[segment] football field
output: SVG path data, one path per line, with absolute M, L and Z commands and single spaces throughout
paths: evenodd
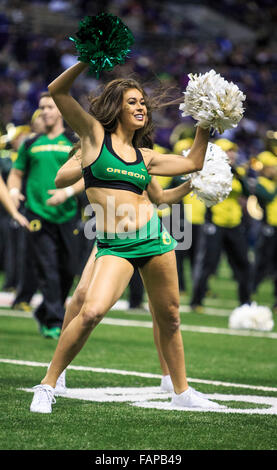
M 181 298 L 181 319 L 188 377 L 191 385 L 227 407 L 216 411 L 193 411 L 172 409 L 170 405 L 170 395 L 159 390 L 161 372 L 153 340 L 151 316 L 147 310 L 128 311 L 125 307 L 126 292 L 117 307 L 109 312 L 103 321 L 94 331 L 83 349 L 67 370 L 67 395 L 57 398 L 51 415 L 44 415 L 28 412 L 32 397 L 31 388 L 40 382 L 55 348 L 56 340 L 41 338 L 31 313 L 21 312 L 4 308 L 0 308 L 0 372 L 1 384 L 0 417 L 2 425 L 0 432 L 0 449 L 5 450 L 150 450 L 277 450 L 277 334 L 276 315 L 274 329 L 269 332 L 250 330 L 233 330 L 228 327 L 228 318 L 232 310 L 237 306 L 236 285 L 226 264 L 222 262 L 217 277 L 210 281 L 211 292 L 205 301 L 204 314 L 192 313 L 188 305 L 189 297 L 183 294 Z M 272 283 L 265 280 L 256 296 L 257 303 L 272 306 Z

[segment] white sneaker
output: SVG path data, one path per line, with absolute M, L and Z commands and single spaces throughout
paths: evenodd
M 63 395 L 67 393 L 66 382 L 66 369 L 64 369 L 64 370 L 60 375 L 57 380 L 55 388 L 55 395 Z M 51 362 L 50 363 L 48 369 L 50 368 Z
M 207 399 L 200 396 L 199 395 L 200 392 L 195 392 L 190 386 L 187 390 L 180 394 L 175 394 L 173 391 L 173 397 L 170 405 L 185 408 L 195 408 L 216 409 L 222 409 L 226 407 L 217 403 Z
M 196 390 L 192 387 L 189 388 L 198 396 L 202 398 L 208 399 L 207 398 L 207 396 L 201 392 L 200 392 Z
M 165 375 L 167 376 L 162 376 L 160 387 L 160 390 L 163 392 L 173 392 L 174 390 L 172 381 L 170 375 Z
M 163 376 L 161 380 L 160 389 L 163 392 L 173 392 L 174 390 L 173 384 L 171 379 L 170 375 L 165 375 L 167 376 Z M 202 393 L 196 390 L 192 387 L 190 387 L 193 392 L 200 397 L 205 398 L 206 398 L 205 394 Z
M 54 392 L 55 392 L 55 395 L 63 395 L 67 393 L 66 382 L 66 368 L 60 375 L 57 380 Z
M 41 384 L 34 387 L 33 386 L 34 391 L 34 395 L 30 408 L 31 413 L 32 412 L 45 413 L 51 413 L 52 411 L 52 403 L 56 403 L 56 401 L 54 397 L 54 388 L 49 385 L 45 385 Z

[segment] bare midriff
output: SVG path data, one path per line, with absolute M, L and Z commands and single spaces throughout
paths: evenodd
M 134 232 L 147 223 L 152 217 L 154 209 L 152 204 L 144 194 L 140 195 L 127 190 L 103 188 L 97 188 L 87 188 L 86 193 L 89 201 L 96 215 L 96 230 L 100 232 L 111 233 Z

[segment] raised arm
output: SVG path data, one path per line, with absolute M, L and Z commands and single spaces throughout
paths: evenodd
M 88 66 L 87 64 L 79 62 L 66 70 L 53 81 L 49 84 L 48 89 L 52 97 L 60 111 L 63 117 L 70 127 L 81 137 L 93 134 L 93 128 L 99 124 L 94 117 L 84 110 L 80 104 L 70 95 L 70 90 L 74 82 L 77 78 Z
M 151 202 L 157 205 L 166 204 L 171 205 L 180 202 L 183 198 L 185 196 L 192 191 L 191 184 L 191 180 L 186 181 L 178 186 L 173 188 L 167 189 L 163 189 L 158 182 L 154 176 L 151 180 L 147 188 L 147 193 L 149 198 Z
M 142 149 L 145 162 L 147 166 L 149 174 L 164 176 L 174 176 L 184 174 L 192 173 L 196 171 L 200 171 L 203 167 L 209 136 L 209 130 L 198 127 L 192 147 L 187 157 L 171 154 L 168 155 L 146 149 Z

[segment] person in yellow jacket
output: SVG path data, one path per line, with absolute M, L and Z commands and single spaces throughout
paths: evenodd
M 191 247 L 187 250 L 186 255 L 189 256 L 191 271 L 193 272 L 195 264 L 198 247 L 199 240 L 200 238 L 201 228 L 205 221 L 205 217 L 206 209 L 205 204 L 201 201 L 193 193 L 186 195 L 183 199 L 186 220 L 191 223 L 192 229 L 192 242 Z
M 209 277 L 215 273 L 223 250 L 226 253 L 228 261 L 232 269 L 235 278 L 238 284 L 238 296 L 240 304 L 250 303 L 250 264 L 248 258 L 248 245 L 245 227 L 243 221 L 243 212 L 240 200 L 244 193 L 244 188 L 238 177 L 239 174 L 243 173 L 243 168 L 236 167 L 236 162 L 238 153 L 236 144 L 226 139 L 219 139 L 214 143 L 218 145 L 227 153 L 233 173 L 232 190 L 228 197 L 222 202 L 206 210 L 205 223 L 202 225 L 197 254 L 193 275 L 193 290 L 190 304 L 193 310 L 200 312 L 202 311 L 202 303 L 205 296 Z
M 197 245 L 199 237 L 199 230 L 205 219 L 205 205 L 192 194 L 187 194 L 180 203 L 180 214 L 177 220 L 171 220 L 171 228 L 166 227 L 174 237 L 177 233 L 184 233 L 185 225 L 191 225 L 191 236 L 188 229 L 187 234 L 188 238 L 191 238 L 191 243 L 189 248 L 184 247 L 181 241 L 175 249 L 180 292 L 186 292 L 186 283 L 184 269 L 185 258 L 189 257 L 191 269 L 192 273 L 195 260 L 195 255 L 197 251 Z M 190 136 L 176 141 L 173 147 L 173 153 L 182 155 L 183 151 L 186 151 L 190 149 L 193 143 L 193 139 Z M 183 177 L 179 176 L 168 178 L 167 184 L 167 188 L 172 188 L 178 186 L 184 182 Z
M 130 280 L 129 285 L 129 295 L 128 297 L 129 309 L 138 309 L 143 308 L 144 286 L 138 270 L 139 269 L 135 269 L 133 275 Z M 156 176 L 157 180 L 163 189 L 165 189 L 169 187 L 173 177 L 161 176 Z M 159 217 L 163 217 L 163 221 L 165 226 L 169 230 L 167 220 L 170 216 L 171 211 L 169 207 L 168 207 L 163 210 L 159 210 L 158 213 Z M 156 143 L 155 142 L 153 149 L 162 154 L 170 153 L 170 150 Z M 183 181 L 180 182 L 183 183 Z
M 181 240 L 175 250 L 176 254 L 176 258 L 179 282 L 179 288 L 181 292 L 186 292 L 186 282 L 184 270 L 184 263 L 186 258 L 189 258 L 191 273 L 193 272 L 199 239 L 200 229 L 205 220 L 205 213 L 206 209 L 204 203 L 199 200 L 194 194 L 187 194 L 180 202 L 180 211 L 178 215 L 178 220 L 172 220 L 171 225 L 172 229 L 170 233 L 178 239 L 178 233 L 183 234 L 188 238 L 185 246 Z M 180 185 L 184 180 L 180 177 L 174 177 L 168 187 L 169 189 Z
M 257 157 L 257 161 L 261 164 L 261 169 L 253 192 L 256 196 L 260 205 L 263 210 L 263 218 L 261 223 L 255 250 L 255 257 L 253 273 L 253 279 L 252 290 L 254 294 L 257 290 L 259 285 L 265 278 L 269 276 L 273 279 L 274 285 L 274 295 L 275 299 L 273 309 L 277 314 L 277 157 L 271 151 L 263 151 Z

